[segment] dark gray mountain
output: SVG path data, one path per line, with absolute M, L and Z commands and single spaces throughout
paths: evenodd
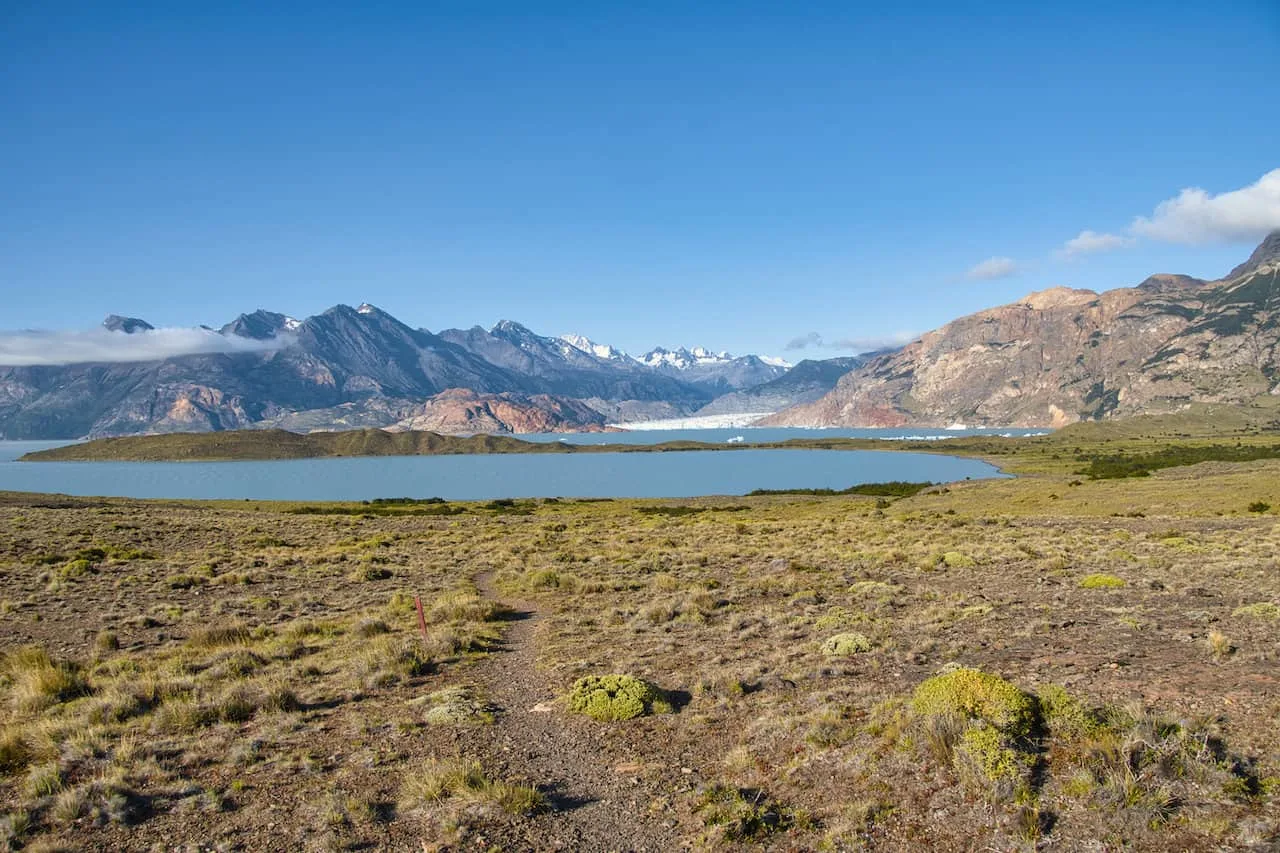
M 285 315 L 260 309 L 250 314 L 242 314 L 233 321 L 223 326 L 218 332 L 225 335 L 235 335 L 256 340 L 265 340 L 272 339 L 286 332 L 295 330 L 302 324 Z
M 111 314 L 106 317 L 101 325 L 110 331 L 121 331 L 127 334 L 133 334 L 137 332 L 155 330 L 152 325 L 141 319 Z
M 526 378 L 528 392 L 613 401 L 631 400 L 665 401 L 686 409 L 695 408 L 709 401 L 712 395 L 693 384 L 669 377 L 629 359 L 608 359 L 586 352 L 562 339 L 540 336 L 519 323 L 503 320 L 487 331 L 478 326 L 465 330 L 452 329 L 440 331 L 439 337 L 468 351 L 491 363 Z
M 751 388 L 722 395 L 694 414 L 698 415 L 737 414 L 758 412 L 767 413 L 779 411 L 790 406 L 817 400 L 835 387 L 840 378 L 880 353 L 869 353 L 861 355 L 820 360 L 803 360 L 780 377 Z
M 340 305 L 300 322 L 262 309 L 239 317 L 219 330 L 223 336 L 265 343 L 260 351 L 184 355 L 151 362 L 0 367 L 0 438 L 68 438 L 150 432 L 220 430 L 275 423 L 388 425 L 404 417 L 407 410 L 450 389 L 467 389 L 478 394 L 523 394 L 539 406 L 545 395 L 588 399 L 602 412 L 645 410 L 657 405 L 685 414 L 710 400 L 707 392 L 632 362 L 615 362 L 582 352 L 562 340 L 542 337 L 515 323 L 502 323 L 492 331 L 446 332 L 447 337 L 409 326 L 367 303 L 356 308 Z M 136 319 L 111 317 L 107 328 L 136 335 L 150 334 L 152 326 Z M 528 412 L 523 420 L 538 423 L 537 412 Z
M 790 367 L 784 363 L 771 363 L 755 355 L 735 357 L 726 352 L 716 353 L 700 347 L 669 350 L 659 347 L 638 358 L 640 363 L 670 377 L 692 384 L 714 396 L 759 385 L 783 375 Z

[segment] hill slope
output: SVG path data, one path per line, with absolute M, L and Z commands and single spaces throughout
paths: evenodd
M 764 420 L 770 425 L 823 426 L 982 425 L 1005 426 L 1060 426 L 1081 420 L 1177 411 L 1194 402 L 1240 402 L 1280 390 L 1280 284 L 1276 283 L 1280 262 L 1269 259 L 1269 246 L 1280 245 L 1277 234 L 1268 237 L 1242 275 L 1216 284 L 1180 276 L 1154 276 L 1139 286 L 1102 292 L 1060 288 L 1034 293 L 1018 302 L 965 316 L 925 335 L 900 350 L 875 358 L 842 378 L 828 395 Z

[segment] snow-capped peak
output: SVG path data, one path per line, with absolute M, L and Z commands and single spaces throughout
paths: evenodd
M 302 324 L 302 322 L 290 316 L 285 316 L 283 323 L 283 328 L 287 331 L 296 331 Z
M 794 365 L 782 358 L 771 356 L 763 356 L 757 356 L 761 361 L 770 366 L 788 369 L 792 368 Z
M 734 357 L 729 352 L 722 352 L 716 353 L 701 347 L 688 348 L 682 347 L 672 350 L 658 347 L 642 356 L 639 360 L 650 367 L 667 366 L 679 369 L 685 369 L 698 365 L 719 364 L 732 361 Z
M 356 310 L 358 314 L 366 315 L 374 313 L 377 309 L 372 305 L 366 302 L 359 305 Z
M 607 360 L 624 360 L 630 358 L 625 352 L 608 345 L 598 344 L 586 337 L 579 335 L 569 334 L 560 336 L 560 340 L 577 350 Z

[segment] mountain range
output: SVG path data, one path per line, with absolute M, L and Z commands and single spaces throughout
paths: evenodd
M 302 321 L 265 309 L 241 315 L 217 330 L 203 329 L 219 341 L 255 344 L 247 350 L 179 355 L 151 361 L 0 367 L 0 437 L 13 439 L 94 437 L 138 433 L 276 427 L 301 430 L 373 427 L 471 432 L 520 432 L 604 429 L 609 421 L 690 415 L 722 395 L 776 379 L 789 367 L 776 359 L 708 353 L 702 349 L 655 350 L 638 359 L 581 337 L 549 338 L 507 319 L 490 328 L 448 329 L 438 333 L 412 328 L 376 307 L 366 303 L 354 308 L 342 304 Z M 160 334 L 143 319 L 111 315 L 102 324 L 113 335 L 146 336 Z
M 607 424 L 655 418 L 771 412 L 759 425 L 820 426 L 1060 426 L 1077 421 L 1176 411 L 1196 402 L 1236 403 L 1280 392 L 1280 230 L 1268 236 L 1246 261 L 1215 282 L 1174 274 L 1155 274 L 1139 284 L 1103 292 L 1057 287 L 957 319 L 895 350 L 788 365 L 779 359 L 690 348 L 657 348 L 638 357 L 581 336 L 547 337 L 513 321 L 435 333 L 407 325 L 373 305 L 337 306 L 303 320 L 264 310 L 242 315 L 218 329 L 193 330 L 218 349 L 162 358 L 0 367 L 0 438 L 78 438 L 142 433 L 276 427 L 299 431 L 372 427 L 460 432 L 533 432 L 607 429 Z M 165 334 L 140 318 L 111 315 L 102 324 L 110 342 L 152 340 Z

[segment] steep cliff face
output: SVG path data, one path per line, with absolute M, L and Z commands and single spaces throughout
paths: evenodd
M 815 402 L 788 409 L 761 422 L 769 425 L 858 426 L 948 425 L 952 424 L 1057 427 L 1080 420 L 1176 410 L 1193 401 L 1242 401 L 1277 389 L 1277 262 L 1264 260 L 1230 281 L 1208 284 L 1183 276 L 1154 276 L 1138 287 L 1102 292 L 1059 288 L 1035 293 L 1018 302 L 968 315 L 927 334 L 897 352 L 878 357 L 843 377 L 831 392 Z

